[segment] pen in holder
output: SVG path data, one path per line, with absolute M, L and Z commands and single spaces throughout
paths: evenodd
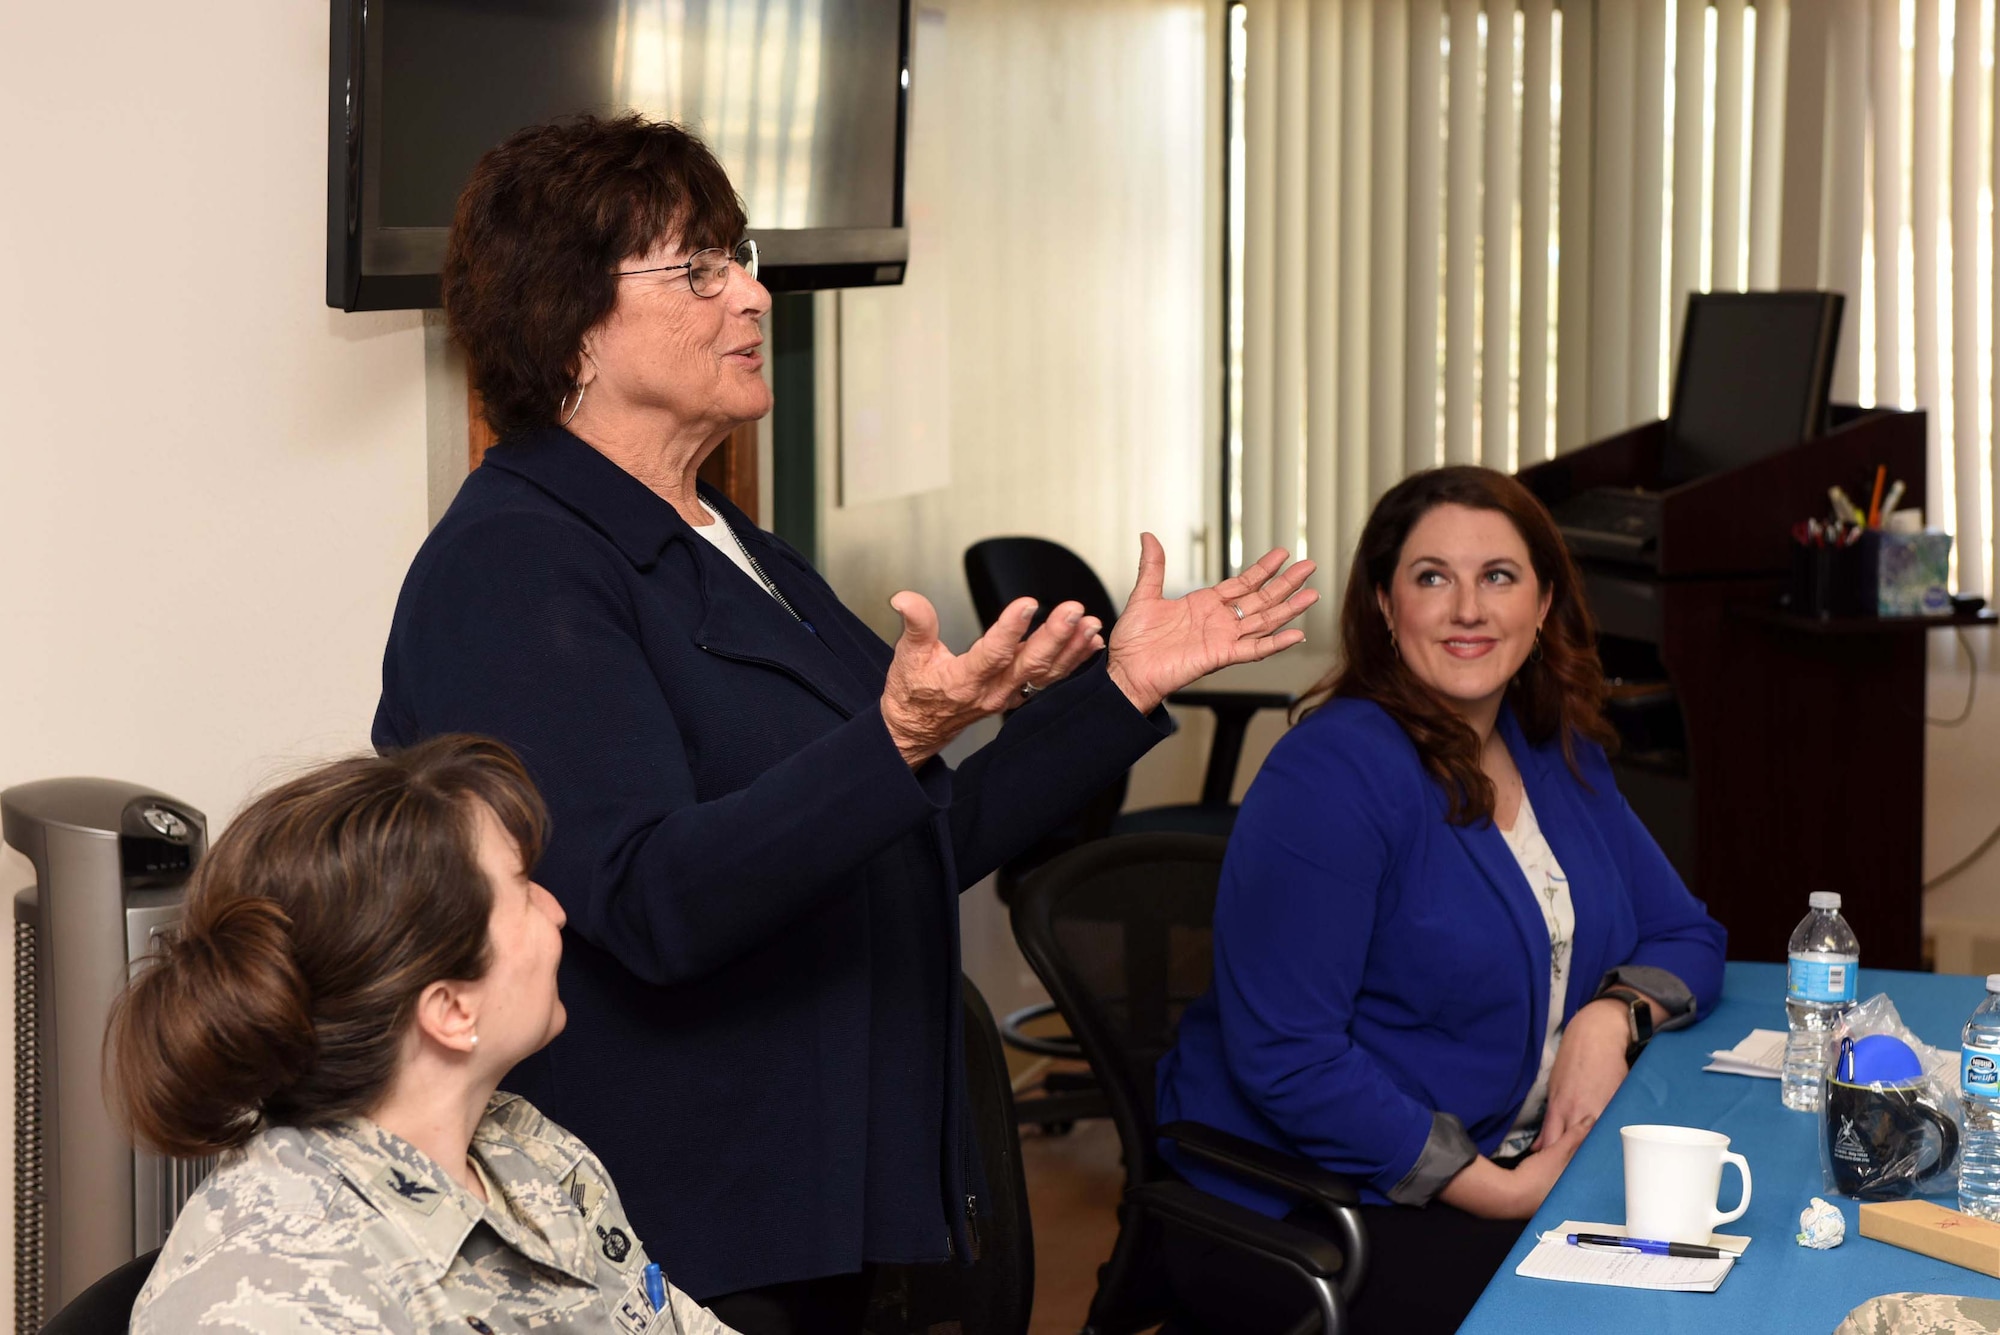
M 1800 614 L 1820 617 L 1874 614 L 1872 584 L 1864 589 L 1862 545 L 1843 540 L 1842 530 L 1830 524 L 1822 531 L 1816 521 L 1794 531 L 1791 609 Z

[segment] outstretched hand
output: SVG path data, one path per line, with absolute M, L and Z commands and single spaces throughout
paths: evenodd
M 1309 560 L 1285 567 L 1287 552 L 1276 548 L 1240 574 L 1173 600 L 1164 597 L 1165 554 L 1157 538 L 1149 532 L 1141 535 L 1141 558 L 1137 583 L 1110 635 L 1108 671 L 1136 708 L 1148 713 L 1173 692 L 1222 667 L 1262 659 L 1304 641 L 1303 630 L 1284 627 L 1318 600 L 1318 592 L 1302 587 L 1316 568 Z
M 937 613 L 928 598 L 903 590 L 889 601 L 904 621 L 880 703 L 884 720 L 904 760 L 913 767 L 933 756 L 971 723 L 1020 704 L 1035 691 L 1058 682 L 1105 647 L 1098 618 L 1085 616 L 1080 602 L 1060 603 L 1037 631 L 1027 634 L 1037 606 L 1032 598 L 1017 599 L 963 655 L 954 655 L 940 640 Z

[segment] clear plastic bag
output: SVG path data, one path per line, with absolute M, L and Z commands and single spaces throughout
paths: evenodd
M 1864 1200 L 1889 1200 L 1955 1191 L 1961 1129 L 1958 1108 L 1958 1053 L 1925 1045 L 1902 1022 L 1892 1000 L 1883 993 L 1857 1004 L 1830 1033 L 1818 1115 L 1820 1156 L 1826 1190 Z M 1885 1039 L 1895 1039 L 1909 1052 L 1905 1055 Z

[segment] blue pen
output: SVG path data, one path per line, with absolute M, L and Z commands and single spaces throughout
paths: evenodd
M 648 1301 L 655 1312 L 664 1310 L 666 1306 L 665 1285 L 662 1271 L 658 1263 L 650 1263 L 643 1269 L 643 1280 Z
M 1736 1255 L 1710 1246 L 1597 1234 L 1568 1234 L 1566 1240 L 1570 1245 L 1635 1251 L 1643 1254 L 1700 1259 L 1718 1259 Z

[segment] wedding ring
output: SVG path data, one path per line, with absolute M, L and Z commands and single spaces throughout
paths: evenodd
M 1230 606 L 1237 620 L 1241 621 L 1245 615 L 1240 605 L 1232 603 Z
M 1024 700 L 1032 697 L 1040 692 L 1043 688 L 1031 682 L 1023 682 L 1020 687 L 1020 690 Z

